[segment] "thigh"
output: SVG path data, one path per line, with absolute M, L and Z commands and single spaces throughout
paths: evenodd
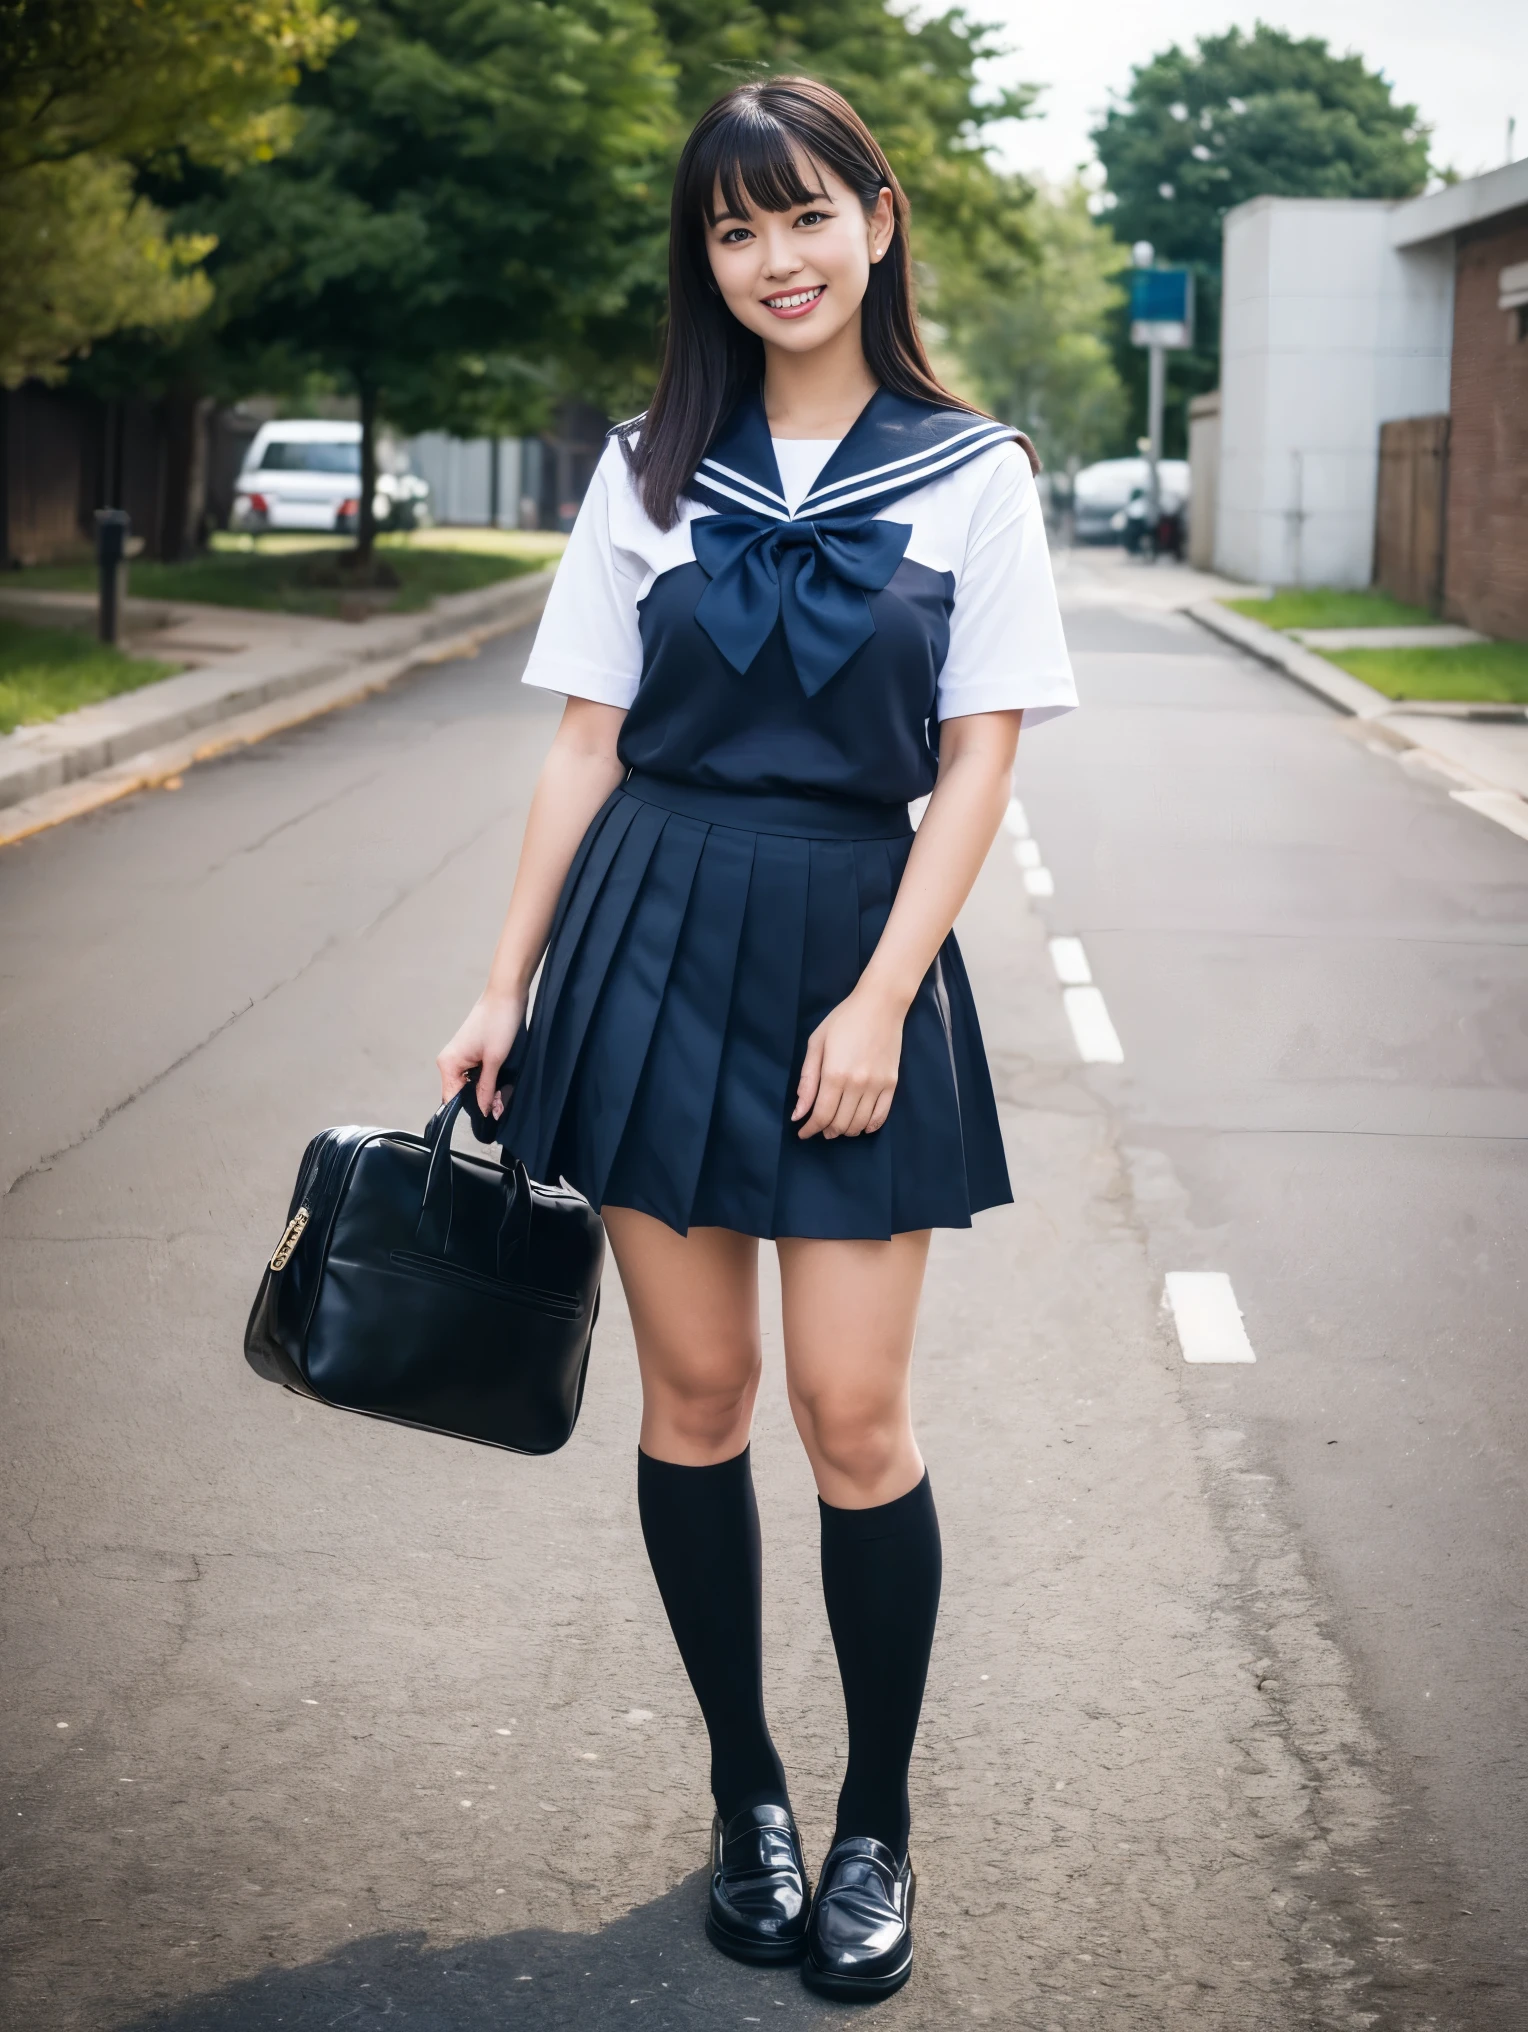
M 720 1228 L 693 1228 L 684 1237 L 651 1216 L 629 1208 L 606 1205 L 602 1213 L 632 1320 L 644 1392 L 642 1446 L 653 1457 L 696 1465 L 731 1457 L 745 1446 L 760 1365 L 757 1239 Z
M 909 1391 L 912 1348 L 930 1238 L 927 1230 L 893 1236 L 888 1242 L 785 1239 L 777 1244 L 781 1270 L 787 1377 L 793 1411 L 825 1501 L 846 1508 L 893 1500 L 915 1484 L 923 1470 L 911 1429 Z

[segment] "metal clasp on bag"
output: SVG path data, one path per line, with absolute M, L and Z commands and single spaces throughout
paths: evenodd
M 270 1260 L 270 1270 L 277 1273 L 285 1267 L 296 1247 L 310 1219 L 310 1208 L 303 1204 L 288 1223 L 275 1251 Z

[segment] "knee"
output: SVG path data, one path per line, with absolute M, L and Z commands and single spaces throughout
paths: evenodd
M 888 1399 L 878 1394 L 828 1390 L 792 1393 L 793 1408 L 802 1437 L 814 1460 L 857 1491 L 873 1492 L 882 1486 L 912 1442 L 906 1407 L 899 1397 Z
M 678 1364 L 644 1380 L 645 1409 L 649 1420 L 686 1452 L 695 1449 L 708 1452 L 743 1433 L 739 1446 L 745 1443 L 762 1363 L 757 1350 L 741 1348 L 719 1361 L 713 1356 L 703 1364 Z

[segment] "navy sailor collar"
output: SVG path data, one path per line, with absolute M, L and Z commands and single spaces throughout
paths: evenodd
M 695 621 L 735 670 L 745 675 L 778 624 L 805 693 L 813 697 L 876 632 L 868 595 L 887 587 L 911 540 L 912 525 L 878 517 L 879 510 L 1017 433 L 1010 426 L 880 389 L 867 404 L 793 515 L 786 502 L 760 391 L 741 401 L 701 462 L 686 492 L 717 513 L 694 518 L 688 525 L 697 563 L 709 581 L 695 607 Z
M 880 387 L 872 397 L 827 462 L 793 519 L 809 521 L 853 511 L 855 521 L 866 517 L 1003 441 L 1018 437 L 1015 428 L 963 409 L 942 407 Z M 725 514 L 749 513 L 771 523 L 792 521 L 781 482 L 761 392 L 755 389 L 738 404 L 704 456 L 686 491 L 693 498 Z

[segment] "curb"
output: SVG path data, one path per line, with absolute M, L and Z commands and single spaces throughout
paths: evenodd
M 1512 789 L 1432 745 L 1414 729 L 1430 720 L 1439 732 L 1469 724 L 1523 726 L 1528 720 L 1524 709 L 1484 705 L 1474 708 L 1449 702 L 1395 701 L 1262 623 L 1236 613 L 1213 600 L 1189 606 L 1185 611 L 1200 625 L 1276 669 L 1341 712 L 1369 724 L 1377 737 L 1397 751 L 1410 753 L 1457 786 L 1450 793 L 1459 803 L 1528 840 L 1528 800 Z
M 475 652 L 482 642 L 537 620 L 554 576 L 546 570 L 441 601 L 425 614 L 354 624 L 357 633 L 373 631 L 346 656 L 329 649 L 302 658 L 264 648 L 233 659 L 219 669 L 187 673 L 0 739 L 0 848 L 144 788 L 164 783 L 199 762 L 351 704 L 388 687 L 413 670 Z
M 1397 702 L 1260 622 L 1233 612 L 1214 600 L 1194 604 L 1186 610 L 1195 622 L 1277 669 L 1342 712 L 1364 720 L 1377 718 L 1396 710 Z

